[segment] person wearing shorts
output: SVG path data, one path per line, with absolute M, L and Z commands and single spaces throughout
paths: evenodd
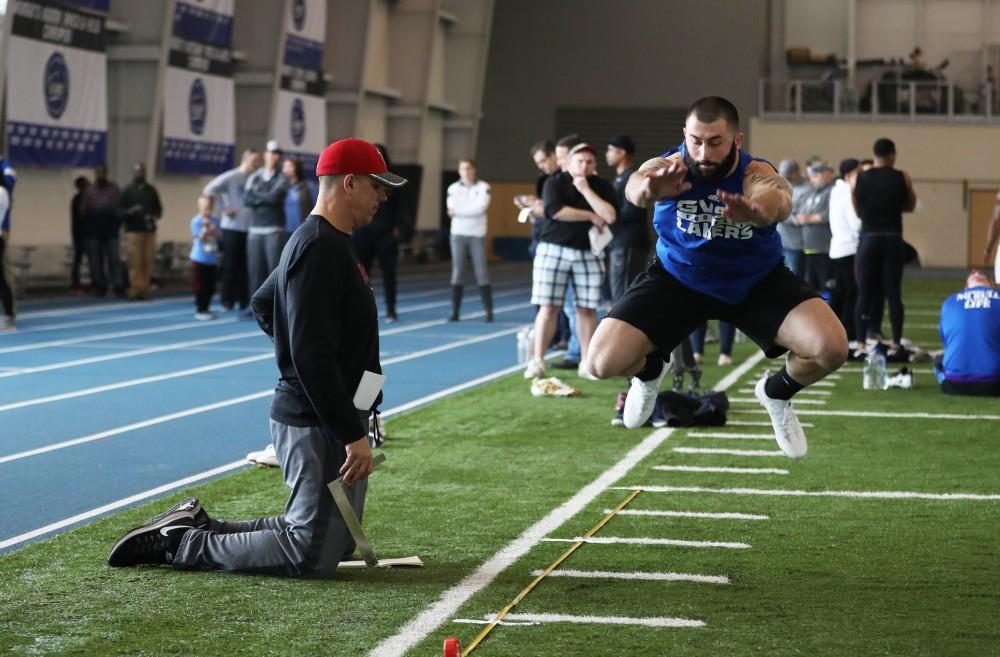
M 643 164 L 626 187 L 629 200 L 643 208 L 655 202 L 656 259 L 628 290 L 597 329 L 591 345 L 589 368 L 600 379 L 624 375 L 633 376 L 623 415 L 626 428 L 641 427 L 650 416 L 666 368 L 662 358 L 708 318 L 727 321 L 755 341 L 770 359 L 791 352 L 780 372 L 763 376 L 756 384 L 755 394 L 770 416 L 778 445 L 790 458 L 802 458 L 807 452 L 806 438 L 790 402 L 794 394 L 839 368 L 847 358 L 847 339 L 842 325 L 820 296 L 783 265 L 783 250 L 775 225 L 791 212 L 791 188 L 770 164 L 742 151 L 743 137 L 736 108 L 727 99 L 712 96 L 695 101 L 687 114 L 683 144 Z
M 543 193 L 545 217 L 533 263 L 532 303 L 540 307 L 535 319 L 532 356 L 524 373 L 525 378 L 537 378 L 545 375 L 544 353 L 554 333 L 558 314 L 565 300 L 568 281 L 572 280 L 576 298 L 577 331 L 581 349 L 580 374 L 590 377 L 585 365 L 590 341 L 596 326 L 596 309 L 599 304 L 604 271 L 600 258 L 592 252 L 588 233 L 592 226 L 603 231 L 616 220 L 616 199 L 612 185 L 594 174 L 596 167 L 596 151 L 593 146 L 582 142 L 570 150 L 568 170 L 552 176 L 546 181 Z

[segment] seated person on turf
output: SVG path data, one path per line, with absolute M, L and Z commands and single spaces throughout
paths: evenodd
M 1000 294 L 986 274 L 973 270 L 967 279 L 965 289 L 950 296 L 942 305 L 940 331 L 945 352 L 934 360 L 935 373 L 942 391 L 947 394 L 989 396 L 1000 396 Z
M 769 163 L 744 152 L 737 108 L 721 97 L 706 97 L 694 103 L 686 116 L 683 144 L 643 164 L 631 177 L 626 192 L 630 201 L 643 208 L 655 203 L 653 223 L 657 235 L 656 260 L 640 275 L 597 328 L 589 355 L 589 370 L 601 379 L 624 375 L 633 376 L 623 415 L 627 428 L 641 427 L 651 413 L 666 368 L 662 358 L 709 318 L 727 321 L 756 342 L 770 359 L 791 352 L 779 373 L 765 376 L 757 382 L 755 394 L 770 416 L 779 448 L 789 457 L 802 458 L 807 452 L 806 438 L 789 400 L 794 394 L 839 368 L 847 358 L 847 338 L 842 324 L 819 295 L 784 266 L 782 244 L 774 225 L 790 216 L 791 188 Z

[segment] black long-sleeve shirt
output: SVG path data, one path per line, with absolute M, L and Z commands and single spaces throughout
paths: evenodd
M 271 405 L 271 418 L 292 426 L 321 426 L 331 438 L 345 445 L 366 436 L 368 427 L 364 427 L 352 402 L 364 370 L 381 373 L 376 303 L 365 273 L 354 253 L 349 235 L 338 230 L 322 217 L 311 214 L 287 242 L 277 267 L 253 296 L 252 307 L 259 326 L 272 338 L 280 376 Z M 381 404 L 381 392 L 372 408 Z

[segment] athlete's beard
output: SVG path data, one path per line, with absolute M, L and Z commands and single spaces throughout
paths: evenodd
M 738 151 L 734 140 L 729 153 L 722 162 L 705 170 L 686 152 L 684 159 L 690 173 L 694 179 L 700 182 L 711 184 L 717 183 L 724 179 L 729 172 L 736 160 Z

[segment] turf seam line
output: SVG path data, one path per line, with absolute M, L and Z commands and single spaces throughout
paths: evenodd
M 663 617 L 651 617 L 643 618 L 608 616 L 583 616 L 563 614 L 555 614 L 524 613 L 509 615 L 510 621 L 502 623 L 507 626 L 529 626 L 547 623 L 600 624 L 641 626 L 650 627 L 700 628 L 705 626 L 704 621 L 694 619 Z M 454 623 L 475 624 L 490 624 L 491 620 L 465 619 L 454 619 Z
M 660 510 L 644 509 L 629 509 L 620 511 L 619 516 L 646 516 L 681 517 L 716 520 L 734 520 L 765 521 L 770 519 L 769 515 L 759 514 L 752 514 L 733 512 L 705 512 L 683 511 Z
M 589 579 L 608 579 L 654 581 L 670 581 L 704 583 L 723 585 L 730 584 L 728 576 L 716 576 L 688 573 L 666 572 L 642 572 L 588 571 L 573 569 L 559 569 L 548 574 L 552 577 L 578 578 Z M 535 570 L 530 574 L 535 575 L 541 574 L 543 570 Z
M 838 410 L 808 409 L 796 408 L 796 414 L 862 417 L 916 419 L 972 420 L 987 420 L 996 421 L 1000 420 L 1000 415 L 973 415 L 934 413 L 911 412 L 882 412 L 855 410 Z M 735 409 L 730 412 L 754 414 L 761 413 L 766 414 L 767 410 L 759 409 Z
M 785 469 L 771 468 L 752 468 L 730 467 L 710 467 L 694 466 L 672 465 L 659 465 L 652 468 L 658 471 L 683 472 L 714 473 L 753 474 L 767 474 L 788 475 L 789 471 Z
M 753 457 L 781 457 L 786 456 L 779 450 L 749 450 L 710 448 L 676 447 L 671 450 L 678 453 L 687 454 L 722 455 Z
M 1000 500 L 1000 494 L 956 493 L 936 493 L 901 491 L 814 491 L 782 489 L 722 488 L 643 485 L 643 486 L 614 487 L 621 490 L 640 490 L 653 493 L 699 493 L 745 495 L 806 497 L 834 497 L 868 499 L 909 499 L 939 501 L 993 501 Z

